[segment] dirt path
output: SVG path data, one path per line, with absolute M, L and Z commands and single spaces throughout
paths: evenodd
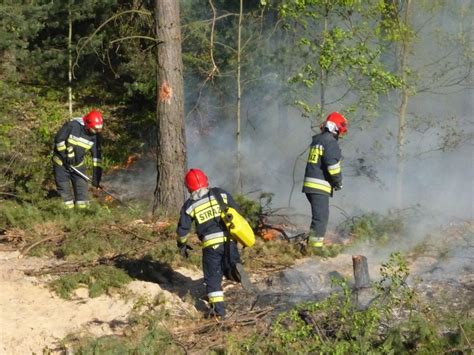
M 45 259 L 29 257 L 18 259 L 19 252 L 0 252 L 0 354 L 16 355 L 21 354 L 41 354 L 44 348 L 51 349 L 53 354 L 58 347 L 58 341 L 71 332 L 87 331 L 97 336 L 116 333 L 120 333 L 122 326 L 126 324 L 127 317 L 134 304 L 135 297 L 125 299 L 119 296 L 110 297 L 105 295 L 95 298 L 89 298 L 85 289 L 79 290 L 73 300 L 68 301 L 60 298 L 51 292 L 47 287 L 47 280 L 43 278 L 29 277 L 24 274 L 23 270 L 38 268 L 49 265 L 55 261 Z M 152 298 L 160 294 L 170 300 L 170 304 L 179 303 L 185 308 L 189 308 L 190 304 L 185 304 L 175 295 L 160 288 L 159 284 L 141 281 L 133 281 L 126 287 L 137 295 L 146 295 Z

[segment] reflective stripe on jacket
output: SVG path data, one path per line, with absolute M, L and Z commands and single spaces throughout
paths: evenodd
M 308 156 L 302 192 L 307 193 L 315 193 L 331 195 L 333 185 L 342 184 L 342 172 L 341 163 L 342 157 L 340 148 L 337 139 L 332 133 L 326 131 L 314 136 L 313 137 Z
M 74 118 L 63 125 L 56 134 L 54 141 L 53 161 L 58 165 L 63 165 L 66 159 L 74 161 L 73 166 L 78 167 L 83 165 L 85 156 L 89 151 L 92 155 L 93 171 L 93 179 L 100 182 L 102 174 L 101 155 L 101 144 L 99 135 L 89 134 L 85 128 L 82 118 Z
M 186 201 L 181 209 L 180 216 L 177 229 L 178 239 L 181 243 L 186 243 L 188 234 L 191 230 L 194 223 L 196 233 L 200 239 L 202 248 L 216 245 L 225 242 L 227 229 L 221 219 L 220 214 L 220 207 L 214 196 L 210 193 L 206 193 L 205 195 L 199 198 L 195 199 L 190 198 Z M 219 188 L 214 188 L 214 190 L 219 192 L 226 204 L 234 208 L 238 208 L 231 195 L 224 190 Z

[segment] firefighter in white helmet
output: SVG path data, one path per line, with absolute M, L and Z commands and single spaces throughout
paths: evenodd
M 347 131 L 348 124 L 346 118 L 341 114 L 337 112 L 332 112 L 327 116 L 326 120 L 320 127 L 321 133 L 313 136 L 308 157 L 302 191 L 304 192 L 311 206 L 312 217 L 308 239 L 308 247 L 315 248 L 316 252 L 321 252 L 323 247 L 329 216 L 329 197 L 336 191 L 342 189 L 342 171 L 341 162 L 342 158 L 341 151 L 338 142 L 339 137 L 343 136 Z

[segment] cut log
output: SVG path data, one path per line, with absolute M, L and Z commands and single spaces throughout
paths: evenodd
M 356 255 L 352 256 L 353 264 L 353 270 L 355 282 L 354 289 L 358 289 L 370 287 L 370 279 L 368 269 L 367 257 L 360 255 Z

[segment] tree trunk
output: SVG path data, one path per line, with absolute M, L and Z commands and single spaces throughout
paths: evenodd
M 157 106 L 156 110 L 157 120 L 157 182 L 154 196 L 153 213 L 160 211 L 166 214 L 173 214 L 178 212 L 185 198 L 185 193 L 183 181 L 186 167 L 186 161 L 183 89 L 183 68 L 182 61 L 179 2 L 174 0 L 155 0 L 155 20 L 156 36 L 159 41 L 157 48 Z
M 401 74 L 401 78 L 403 82 L 401 92 L 400 105 L 398 109 L 398 116 L 399 122 L 397 142 L 397 165 L 396 188 L 396 205 L 400 210 L 403 206 L 403 187 L 406 155 L 405 151 L 406 137 L 406 114 L 409 97 L 409 88 L 407 83 L 408 57 L 410 49 L 411 40 L 408 36 L 404 36 L 401 41 L 400 64 L 399 70 Z M 405 5 L 405 9 L 402 20 L 405 25 L 408 25 L 411 11 L 411 0 L 406 0 Z
M 243 189 L 242 177 L 241 172 L 241 95 L 242 97 L 241 88 L 241 31 L 242 27 L 243 7 L 243 0 L 240 0 L 240 8 L 238 20 L 238 28 L 237 51 L 237 68 L 236 72 L 237 90 L 236 123 L 236 142 L 237 146 L 236 163 L 236 191 L 241 194 Z
M 355 282 L 354 288 L 357 289 L 365 288 L 370 286 L 370 279 L 368 269 L 367 257 L 360 255 L 352 256 L 353 264 L 353 270 Z
M 72 23 L 71 2 L 69 2 L 68 11 L 68 104 L 70 120 L 72 118 L 72 114 L 73 110 L 72 106 L 73 102 L 72 87 L 72 29 L 73 31 Z

